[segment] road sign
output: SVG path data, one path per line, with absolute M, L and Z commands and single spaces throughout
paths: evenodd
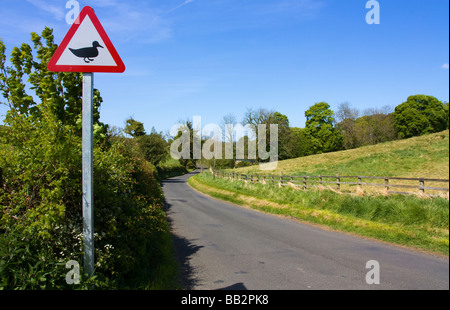
M 48 64 L 48 70 L 56 72 L 98 72 L 121 73 L 125 71 L 125 66 L 112 43 L 91 7 L 87 6 L 83 8 L 78 17 L 71 27 Z
M 93 170 L 93 98 L 94 72 L 112 72 L 121 73 L 125 71 L 125 66 L 102 26 L 91 7 L 84 7 L 52 57 L 47 67 L 49 71 L 60 72 L 83 72 L 82 92 L 83 96 L 82 117 L 82 197 L 83 231 L 84 270 L 91 277 L 94 272 L 94 201 Z

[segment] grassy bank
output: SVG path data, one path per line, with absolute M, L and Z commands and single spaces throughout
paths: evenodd
M 278 175 L 282 173 L 286 175 L 335 175 L 339 172 L 343 175 L 353 175 L 403 177 L 418 177 L 448 179 L 449 171 L 449 129 L 443 132 L 395 141 L 348 150 L 280 161 L 276 170 L 269 173 Z M 263 174 L 268 172 L 259 171 L 259 165 L 255 166 L 236 169 L 236 173 L 253 174 Z
M 231 181 L 218 178 L 214 179 L 210 173 L 206 172 L 195 176 L 189 180 L 189 184 L 194 188 L 213 197 L 269 213 L 285 216 L 342 231 L 431 252 L 445 255 L 449 255 L 449 209 L 448 200 L 440 198 L 428 199 L 423 199 L 413 196 L 392 195 L 388 196 L 364 196 L 342 195 L 329 190 L 317 191 L 296 191 L 287 187 L 281 189 L 277 186 L 258 184 L 247 184 L 241 181 Z

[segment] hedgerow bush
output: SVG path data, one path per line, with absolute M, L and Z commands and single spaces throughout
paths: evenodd
M 5 288 L 65 288 L 66 261 L 75 260 L 82 264 L 81 161 L 81 140 L 70 127 L 63 125 L 42 105 L 39 109 L 42 116 L 39 121 L 32 117 L 9 111 L 6 121 L 7 125 L 1 136 L 0 165 L 2 172 L 2 186 L 0 190 L 1 226 L 0 243 L 0 287 Z M 136 268 L 148 268 L 140 258 L 146 258 L 145 262 L 151 261 L 151 257 L 158 254 L 158 235 L 165 232 L 165 218 L 161 210 L 163 195 L 154 174 L 153 166 L 136 156 L 122 143 L 116 143 L 105 150 L 98 145 L 94 150 L 94 204 L 96 273 L 99 286 L 119 287 Z
M 106 126 L 99 122 L 98 109 L 102 101 L 99 91 L 94 92 L 95 115 L 94 120 L 94 213 L 95 277 L 89 278 L 83 275 L 80 285 L 71 286 L 66 283 L 66 262 L 73 260 L 83 266 L 82 221 L 82 180 L 80 119 L 81 81 L 79 74 L 53 73 L 47 71 L 46 64 L 56 48 L 51 30 L 46 27 L 41 37 L 34 33 L 32 35 L 35 51 L 25 43 L 11 52 L 11 67 L 7 67 L 5 61 L 5 47 L 0 39 L 0 90 L 9 109 L 4 120 L 4 126 L 0 126 L 0 289 L 83 289 L 92 287 L 113 289 L 133 286 L 133 277 L 143 271 L 150 272 L 159 267 L 162 257 L 162 240 L 167 240 L 167 225 L 162 207 L 163 199 L 161 188 L 155 176 L 155 168 L 138 154 L 126 141 L 109 141 L 105 134 Z M 27 94 L 30 89 L 35 91 L 35 97 Z M 45 47 L 41 42 L 42 37 L 47 41 Z

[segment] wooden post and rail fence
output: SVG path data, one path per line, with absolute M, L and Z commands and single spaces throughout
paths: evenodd
M 277 184 L 280 186 L 290 186 L 295 188 L 304 190 L 312 188 L 327 188 L 339 191 L 347 191 L 351 192 L 357 190 L 362 191 L 363 187 L 372 190 L 378 187 L 378 193 L 381 188 L 384 194 L 394 194 L 415 195 L 433 197 L 441 197 L 449 199 L 449 179 L 418 178 L 396 177 L 362 176 L 343 176 L 338 173 L 336 176 L 330 176 L 324 175 L 314 176 L 282 175 L 250 175 L 232 172 L 228 172 L 212 170 L 214 177 L 228 178 L 231 180 L 240 180 L 253 183 L 272 184 Z M 448 187 L 442 187 L 441 184 L 446 184 Z

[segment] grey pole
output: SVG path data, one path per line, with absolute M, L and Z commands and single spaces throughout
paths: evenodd
M 94 237 L 93 186 L 93 81 L 94 73 L 83 73 L 83 94 L 82 117 L 82 187 L 83 195 L 82 200 L 83 222 L 83 236 L 84 258 L 84 268 L 86 273 L 90 276 L 92 276 L 94 271 Z

